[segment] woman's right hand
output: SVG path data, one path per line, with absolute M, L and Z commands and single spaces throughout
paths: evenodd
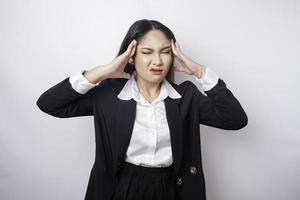
M 129 61 L 129 60 L 135 53 L 137 42 L 136 40 L 132 40 L 132 41 L 128 46 L 127 50 L 122 54 L 117 57 L 110 63 L 106 65 L 105 66 L 110 75 L 111 78 L 124 78 L 129 79 L 131 78 L 131 74 L 127 73 L 124 71 L 125 67 Z
M 100 81 L 110 78 L 124 78 L 129 79 L 131 78 L 131 74 L 127 73 L 124 71 L 125 67 L 129 61 L 129 60 L 135 53 L 137 42 L 136 40 L 133 40 L 128 46 L 126 51 L 114 59 L 111 63 L 104 65 L 100 65 L 90 70 L 86 70 L 84 74 L 85 78 L 91 83 L 97 84 Z

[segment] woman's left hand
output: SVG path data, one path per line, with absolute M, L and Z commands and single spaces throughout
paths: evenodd
M 175 67 L 174 71 L 183 72 L 190 75 L 194 75 L 198 78 L 202 78 L 203 77 L 205 72 L 205 68 L 204 65 L 199 64 L 195 62 L 191 59 L 184 55 L 181 50 L 178 42 L 176 40 L 176 47 L 172 38 L 171 40 L 172 52 L 178 60 L 180 62 L 181 66 L 173 66 Z

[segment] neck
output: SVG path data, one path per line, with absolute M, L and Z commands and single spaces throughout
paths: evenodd
M 140 93 L 149 97 L 157 97 L 159 95 L 161 86 L 161 83 L 155 83 L 147 82 L 143 80 L 142 79 L 137 77 L 136 81 L 138 86 L 139 90 Z

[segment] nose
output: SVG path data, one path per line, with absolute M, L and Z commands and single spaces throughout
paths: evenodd
M 162 60 L 160 56 L 161 55 L 155 55 L 153 59 L 153 64 L 157 66 L 161 66 L 162 64 Z

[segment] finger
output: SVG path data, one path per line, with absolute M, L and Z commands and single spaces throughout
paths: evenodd
M 172 38 L 171 40 L 171 46 L 173 49 L 174 46 L 174 42 Z
M 180 50 L 180 45 L 178 41 L 177 40 L 175 45 L 177 50 Z
M 135 40 L 133 40 L 133 44 L 132 45 L 130 57 L 131 57 L 135 54 L 137 46 L 137 41 Z
M 179 55 L 183 54 L 182 53 L 181 48 L 177 40 L 176 42 L 176 49 Z
M 174 43 L 173 45 L 174 49 L 173 50 L 175 55 L 179 60 L 183 60 L 184 59 L 183 56 L 182 51 L 181 53 L 179 48 L 178 50 L 178 48 Z M 177 44 L 178 44 L 177 40 L 176 43 Z
M 133 48 L 135 42 L 134 41 L 136 40 L 132 40 L 130 44 L 128 46 L 125 52 L 123 53 L 126 55 L 130 56 L 132 48 Z
M 173 40 L 172 41 L 171 45 L 172 49 L 174 55 L 175 53 L 175 56 L 179 56 L 177 51 Z
M 130 57 L 131 57 L 135 54 L 136 48 L 137 46 L 135 41 L 134 44 L 131 50 L 131 52 Z
M 171 48 L 174 54 L 176 53 L 173 51 L 175 51 L 175 47 L 173 39 L 171 39 Z
M 176 62 L 180 65 L 182 66 L 186 66 L 186 65 L 182 57 L 180 56 L 176 56 L 179 58 L 176 58 Z
M 175 54 L 177 54 L 177 52 L 173 39 L 172 40 L 171 46 L 174 53 Z

